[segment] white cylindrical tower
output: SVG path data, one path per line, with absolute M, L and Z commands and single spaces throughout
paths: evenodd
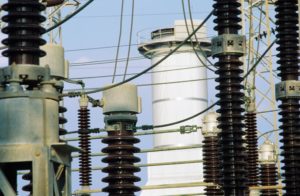
M 153 84 L 160 84 L 158 85 L 153 85 L 153 125 L 160 125 L 173 122 L 187 118 L 207 108 L 208 105 L 207 94 L 206 68 L 202 65 L 201 61 L 206 63 L 204 55 L 208 50 L 210 43 L 207 38 L 205 26 L 196 33 L 197 39 L 194 37 L 171 56 L 164 61 L 153 70 L 152 79 Z M 181 43 L 188 35 L 186 26 L 184 20 L 175 21 L 175 27 L 156 30 L 151 33 L 151 40 L 145 41 L 139 45 L 139 52 L 152 60 L 152 64 L 156 63 Z M 148 185 L 171 184 L 197 182 L 203 182 L 203 174 L 202 163 L 197 163 L 183 164 L 149 167 L 148 172 Z M 187 146 L 194 146 L 202 144 L 202 136 L 200 131 L 187 134 L 183 134 L 179 132 L 154 135 L 154 148 L 162 148 L 169 147 L 173 148 Z M 190 149 L 148 153 L 148 163 L 176 162 L 202 160 L 202 148 L 192 148 Z M 150 195 L 158 195 L 189 194 L 203 192 L 203 188 L 195 187 L 189 187 L 185 188 L 178 188 L 155 190 L 149 190 L 141 192 L 143 196 Z M 178 129 L 183 125 L 194 125 L 201 126 L 201 120 L 204 116 L 199 116 L 191 120 L 173 126 L 165 127 L 161 129 Z M 193 20 L 194 28 L 197 28 L 201 21 Z M 193 30 L 192 25 L 188 21 L 188 27 L 190 34 Z M 198 49 L 200 45 L 202 50 Z M 194 45 L 195 51 L 194 50 L 192 44 Z

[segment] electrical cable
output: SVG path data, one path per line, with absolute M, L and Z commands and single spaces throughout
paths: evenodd
M 188 0 L 188 8 L 191 24 L 193 32 L 195 29 L 193 18 L 192 13 L 190 0 Z M 200 51 L 204 54 L 206 55 L 204 56 L 209 64 L 214 67 L 214 64 L 209 60 L 207 56 L 203 51 L 199 44 L 200 43 L 196 34 L 194 35 L 196 36 L 194 36 L 196 40 L 197 44 L 198 43 Z
M 181 120 L 170 123 L 158 125 L 143 125 L 139 127 L 136 127 L 136 129 L 149 130 L 149 129 L 160 128 L 166 127 L 179 124 L 180 123 L 182 123 L 192 119 L 208 111 L 218 104 L 218 101 L 214 103 L 202 111 L 191 116 Z
M 203 61 L 199 55 L 195 48 L 195 46 L 192 39 L 190 39 L 191 45 L 195 54 L 200 62 L 201 62 L 203 66 L 207 68 L 209 70 L 213 72 L 214 72 L 216 71 L 207 66 L 205 62 L 203 62 Z M 190 35 L 189 26 L 188 28 L 186 13 L 185 9 L 185 5 L 184 0 L 181 0 L 182 6 L 182 8 L 184 19 L 187 32 L 188 35 Z M 199 44 L 199 42 L 195 33 L 194 36 L 196 40 L 198 47 L 200 50 L 203 55 L 204 53 L 204 56 L 206 56 L 201 47 Z M 191 17 L 190 20 L 192 22 L 193 22 Z
M 109 46 L 95 47 L 89 48 L 85 48 L 73 49 L 65 50 L 65 52 L 76 52 L 81 51 L 94 50 L 109 49 L 119 47 L 128 47 L 128 46 L 126 43 L 125 45 L 121 45 Z M 131 44 L 131 46 L 136 46 L 139 44 Z M 0 46 L 0 50 L 2 49 Z
M 194 82 L 201 81 L 214 80 L 217 78 L 215 77 L 213 78 L 203 78 L 190 80 L 174 81 L 168 82 L 154 83 L 138 84 L 135 86 L 139 87 L 152 86 L 159 85 L 174 84 L 185 83 Z M 78 89 L 68 89 L 64 91 L 69 92 L 67 91 L 71 92 L 75 90 L 80 90 Z M 95 90 L 98 88 L 85 88 L 85 90 Z
M 50 27 L 47 29 L 46 29 L 45 33 L 47 33 L 55 29 L 63 24 L 72 18 L 83 10 L 95 0 L 90 0 L 87 2 L 75 11 L 74 12 L 67 16 L 62 20 L 57 23 L 51 27 Z
M 276 38 L 268 47 L 256 62 L 248 71 L 244 76 L 243 79 L 247 78 L 249 75 L 257 66 L 269 51 L 273 46 L 276 42 L 277 40 Z
M 176 71 L 182 70 L 186 70 L 200 68 L 205 67 L 203 66 L 191 66 L 193 67 L 188 67 L 173 69 L 168 69 L 164 70 L 156 71 L 147 72 L 146 74 L 160 73 Z M 69 78 L 73 80 L 86 79 L 97 79 L 111 77 L 114 75 L 101 75 L 99 76 L 93 76 L 79 77 Z M 135 75 L 139 73 L 130 73 L 128 74 L 127 75 L 127 76 L 131 75 Z M 123 76 L 123 74 L 116 74 L 116 78 L 118 76 Z
M 187 118 L 183 119 L 179 121 L 174 122 L 160 125 L 143 125 L 139 127 L 136 127 L 136 129 L 148 130 L 151 129 L 156 128 L 160 128 L 175 125 L 192 119 L 208 111 L 212 108 L 218 104 L 218 102 L 216 102 L 204 110 Z M 243 78 L 243 80 L 250 74 L 253 69 L 257 66 L 267 53 L 272 47 L 276 41 L 276 39 L 266 50 L 261 56 L 258 60 L 245 75 Z M 96 89 L 96 90 L 89 91 L 92 92 L 100 89 Z M 260 113 L 267 113 L 265 112 L 257 112 Z M 274 110 L 271 110 L 271 112 L 274 112 Z M 71 94 L 72 96 L 72 92 L 70 92 Z M 69 95 L 69 94 L 70 93 L 66 94 Z M 151 85 L 153 85 L 152 83 Z
M 135 14 L 135 17 L 154 16 L 165 16 L 176 15 L 180 15 L 183 13 L 181 12 L 170 12 L 168 13 L 157 13 Z M 119 15 L 86 15 L 84 16 L 80 16 L 76 18 L 108 18 L 119 17 Z M 210 12 L 205 11 L 201 11 L 203 12 L 193 12 L 196 14 L 207 14 Z M 132 16 L 129 14 L 124 14 L 125 18 L 126 17 Z
M 97 65 L 104 64 L 110 64 L 115 62 L 115 59 L 107 59 L 107 60 L 91 61 L 82 62 L 76 63 L 72 63 L 69 65 L 73 67 L 80 66 Z M 135 57 L 131 57 L 130 60 L 133 61 L 145 59 L 147 59 L 143 56 L 137 56 Z M 125 62 L 127 58 L 120 58 L 119 57 L 118 62 Z
M 112 79 L 112 83 L 114 83 L 115 79 L 115 77 L 117 69 L 119 54 L 120 47 L 122 36 L 123 25 L 123 21 L 124 5 L 124 0 L 122 0 L 121 5 L 120 21 L 119 30 L 118 42 L 116 55 L 115 60 L 114 70 Z
M 274 130 L 268 131 L 264 133 L 263 132 L 260 136 L 259 134 L 258 140 L 265 135 L 275 132 L 277 132 L 283 129 L 276 129 Z
M 91 91 L 86 92 L 86 94 L 91 94 L 96 93 L 113 88 L 119 86 L 135 79 L 136 78 L 137 78 L 151 70 L 157 66 L 166 59 L 173 54 L 182 46 L 198 31 L 210 18 L 213 15 L 214 11 L 214 10 L 210 12 L 210 13 L 198 27 L 184 40 L 175 48 L 169 53 L 153 65 L 144 70 L 138 74 L 127 79 L 121 82 L 108 86 L 104 87 Z M 60 95 L 63 97 L 68 96 L 74 97 L 75 96 L 80 96 L 81 94 L 81 92 L 68 92 L 70 93 Z
M 218 102 L 216 102 L 204 110 L 194 115 L 182 120 L 174 122 L 161 125 L 155 125 L 157 126 L 149 125 L 145 125 L 145 127 L 143 128 L 160 128 L 175 125 L 192 119 L 204 113 L 212 108 L 218 104 Z M 263 58 L 268 52 L 272 47 L 275 44 L 276 40 L 266 49 L 266 50 L 261 56 L 258 60 L 245 75 L 243 78 L 243 80 L 245 80 L 251 72 L 260 62 Z M 146 130 L 145 129 L 141 128 L 144 130 Z
M 127 58 L 125 68 L 123 79 L 123 82 L 126 78 L 126 76 L 129 64 L 129 61 L 131 49 L 132 36 L 133 30 L 134 20 L 135 0 L 132 0 L 132 6 L 131 21 L 130 27 L 129 40 Z

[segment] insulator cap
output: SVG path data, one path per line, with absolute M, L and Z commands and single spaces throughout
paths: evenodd
M 123 112 L 136 114 L 141 112 L 141 100 L 139 96 L 138 95 L 137 86 L 133 84 L 129 84 L 127 83 L 122 85 L 103 91 L 103 97 L 101 101 L 103 108 L 103 112 L 104 114 L 115 113 L 121 113 Z
M 260 164 L 275 164 L 277 160 L 277 157 L 275 147 L 273 143 L 268 140 L 266 140 L 261 146 L 259 150 L 259 158 Z
M 204 137 L 216 137 L 220 133 L 220 129 L 216 126 L 218 126 L 218 120 L 217 120 L 220 115 L 216 112 L 210 112 L 204 116 L 203 123 L 202 133 Z

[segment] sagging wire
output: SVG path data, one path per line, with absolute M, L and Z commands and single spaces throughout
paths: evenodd
M 190 39 L 190 42 L 194 52 L 198 59 L 204 67 L 205 67 L 209 70 L 213 72 L 214 72 L 216 71 L 207 66 L 205 62 L 203 62 L 203 61 L 196 50 L 195 46 L 192 39 Z M 190 33 L 187 21 L 186 13 L 185 9 L 185 5 L 184 0 L 181 0 L 182 6 L 182 8 L 184 19 L 187 32 L 188 35 L 190 35 Z M 205 53 L 202 49 L 200 45 L 197 37 L 195 33 L 194 36 L 197 43 L 199 50 L 200 48 L 201 54 L 202 52 L 208 61 L 209 62 L 210 62 L 207 58 Z M 193 23 L 193 22 L 192 18 L 190 18 L 191 23 Z M 191 15 L 189 16 L 191 17 Z M 192 25 L 193 27 L 193 24 Z
M 147 68 L 138 74 L 131 77 L 121 82 L 104 87 L 94 90 L 86 92 L 86 94 L 91 94 L 101 92 L 121 85 L 131 81 L 143 75 L 157 66 L 173 54 L 189 40 L 190 40 L 193 35 L 207 22 L 213 14 L 214 12 L 214 10 L 210 12 L 210 13 L 198 27 L 184 40 L 175 48 L 169 53 L 153 65 Z M 80 92 L 69 92 L 61 95 L 63 97 L 73 97 L 80 96 Z
M 132 0 L 132 9 L 131 18 L 130 31 L 129 35 L 128 52 L 127 56 L 125 69 L 123 78 L 123 82 L 126 78 L 127 72 L 129 64 L 129 61 L 131 49 L 132 36 L 134 23 L 134 14 L 135 6 L 135 2 L 136 1 Z
M 191 4 L 190 0 L 188 0 L 188 7 L 189 15 L 191 23 L 192 28 L 193 32 L 195 30 L 195 26 L 193 20 L 192 12 L 191 8 Z M 206 60 L 209 64 L 209 66 L 211 66 L 215 67 L 215 65 L 209 60 L 207 55 L 203 52 L 202 48 L 201 48 L 199 44 L 199 50 L 200 48 L 201 53 L 205 54 L 205 55 L 204 56 Z M 200 43 L 196 34 L 194 35 L 196 36 L 194 36 L 196 40 L 196 41 L 198 44 Z
M 120 19 L 119 32 L 118 42 L 116 55 L 115 60 L 114 72 L 113 73 L 112 83 L 114 83 L 117 69 L 118 61 L 120 46 L 122 37 L 123 23 L 124 6 L 124 0 L 122 0 L 121 7 Z

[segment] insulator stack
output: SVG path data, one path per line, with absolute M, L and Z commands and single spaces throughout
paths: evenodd
M 109 145 L 101 151 L 104 153 L 108 153 L 107 157 L 103 158 L 103 162 L 109 164 L 102 171 L 109 174 L 101 181 L 108 183 L 108 186 L 103 189 L 103 191 L 109 193 L 110 196 L 121 195 L 128 196 L 132 196 L 136 192 L 140 191 L 139 187 L 135 186 L 135 182 L 141 181 L 139 180 L 141 179 L 133 174 L 140 171 L 140 168 L 133 165 L 141 160 L 133 155 L 141 150 L 133 145 L 139 143 L 139 139 L 134 137 L 134 130 L 128 130 L 128 127 L 132 127 L 135 125 L 135 121 L 124 121 L 126 122 L 119 121 L 115 122 L 109 122 L 115 124 L 116 122 L 119 126 L 120 130 L 112 131 L 108 131 L 108 137 L 102 140 L 103 144 L 104 143 Z
M 78 112 L 79 120 L 79 147 L 83 150 L 80 152 L 79 159 L 79 165 L 80 185 L 83 187 L 87 187 L 91 185 L 91 150 L 90 135 L 89 131 L 90 125 L 90 120 L 89 109 L 86 107 L 81 107 Z
M 8 23 L 7 27 L 3 28 L 2 31 L 3 33 L 8 34 L 8 38 L 3 40 L 3 44 L 5 44 L 9 48 L 3 52 L 2 55 L 9 58 L 9 65 L 16 64 L 32 64 L 39 65 L 39 58 L 45 55 L 45 52 L 39 49 L 40 46 L 45 44 L 45 40 L 41 39 L 41 35 L 46 31 L 40 24 L 45 21 L 45 17 L 40 14 L 41 11 L 45 10 L 45 6 L 38 0 L 8 0 L 8 2 L 2 6 L 2 9 L 9 13 L 2 18 L 3 21 Z
M 277 184 L 277 168 L 275 164 L 263 164 L 260 169 L 261 171 L 261 185 L 264 186 L 276 186 Z M 262 196 L 278 196 L 278 191 L 275 189 L 270 189 L 268 190 L 262 190 L 261 193 Z
M 216 39 L 221 39 L 224 47 L 227 51 L 222 48 L 223 52 L 217 52 L 213 51 L 213 56 L 218 58 L 220 60 L 215 64 L 219 69 L 215 72 L 220 76 L 216 80 L 219 84 L 216 89 L 220 91 L 218 93 L 220 109 L 216 112 L 220 113 L 220 117 L 218 119 L 220 124 L 219 127 L 221 129 L 220 138 L 222 162 L 222 173 L 221 184 L 224 190 L 224 195 L 246 195 L 247 191 L 246 151 L 244 145 L 243 135 L 245 135 L 243 128 L 244 127 L 243 120 L 244 118 L 242 114 L 244 110 L 242 106 L 244 103 L 243 99 L 244 95 L 241 75 L 243 72 L 242 67 L 243 63 L 239 59 L 244 53 L 243 48 L 239 51 L 229 51 L 231 43 L 239 47 L 239 46 L 244 45 L 243 36 L 239 36 L 237 32 L 241 29 L 240 22 L 241 20 L 239 16 L 241 14 L 240 7 L 241 5 L 238 0 L 215 0 L 216 1 L 213 6 L 215 10 L 214 14 L 217 18 L 213 21 L 217 24 L 215 28 L 219 35 Z M 218 47 L 220 40 L 212 44 Z
M 280 115 L 283 117 L 279 120 L 283 124 L 279 127 L 284 131 L 279 135 L 283 136 L 281 141 L 283 145 L 281 148 L 284 159 L 282 160 L 284 173 L 283 172 L 285 187 L 284 186 L 285 195 L 299 195 L 300 191 L 300 113 L 299 96 L 293 96 L 286 94 L 285 96 L 276 96 L 282 103 L 278 106 L 281 110 Z M 299 28 L 298 13 L 298 0 L 278 0 L 276 3 L 276 11 L 277 39 L 278 39 L 277 44 L 279 45 L 277 49 L 279 52 L 277 56 L 279 59 L 277 63 L 279 64 L 278 70 L 279 70 L 278 76 L 281 77 L 282 82 L 278 85 L 294 81 L 298 82 L 299 72 L 299 36 L 298 32 Z
M 65 118 L 63 114 L 66 112 L 67 112 L 67 108 L 63 107 L 64 106 L 59 106 L 59 114 L 60 112 L 59 119 L 59 123 L 61 126 L 59 128 L 59 134 L 60 136 L 65 135 L 66 135 L 67 132 L 68 131 L 63 128 L 63 125 L 67 123 L 67 119 Z
M 23 175 L 22 178 L 22 179 L 30 182 L 28 182 L 29 184 L 23 186 L 22 189 L 24 191 L 29 192 L 29 196 L 32 196 L 33 191 L 32 178 L 32 171 L 28 172 L 28 173 Z
M 213 183 L 217 185 L 221 184 L 220 183 L 220 179 L 221 175 L 220 170 L 221 165 L 220 164 L 220 147 L 219 138 L 217 137 L 205 137 L 203 141 L 203 153 L 204 181 L 209 183 Z M 223 194 L 222 190 L 218 188 L 214 187 L 207 187 L 206 189 L 205 187 L 206 195 L 209 196 L 222 196 Z
M 247 161 L 248 181 L 248 186 L 258 186 L 259 180 L 258 173 L 259 175 L 258 166 L 258 147 L 257 143 L 258 139 L 257 135 L 256 118 L 256 113 L 252 112 L 247 112 L 245 116 L 246 133 L 247 153 Z

